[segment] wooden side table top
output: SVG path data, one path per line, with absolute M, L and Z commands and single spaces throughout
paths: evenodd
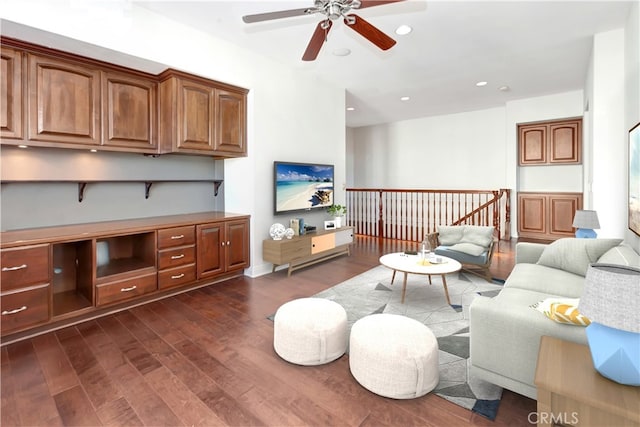
M 584 404 L 610 414 L 615 414 L 630 421 L 640 424 L 640 387 L 624 385 L 615 382 L 604 377 L 595 370 L 588 346 L 574 343 L 547 336 L 542 336 L 534 382 L 539 390 L 544 390 Z

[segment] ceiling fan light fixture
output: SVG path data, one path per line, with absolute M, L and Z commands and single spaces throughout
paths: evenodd
M 412 27 L 408 25 L 404 24 L 401 24 L 395 31 L 395 33 L 398 35 L 405 35 L 409 34 L 412 30 Z

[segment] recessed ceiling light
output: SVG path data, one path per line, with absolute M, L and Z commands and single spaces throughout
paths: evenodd
M 347 107 L 346 110 L 349 111 L 353 111 L 356 109 L 353 107 Z
M 504 86 L 499 87 L 499 90 L 505 92 L 510 90 L 510 87 L 506 85 L 502 85 Z
M 488 82 L 484 81 L 478 81 L 475 85 L 479 87 L 486 86 Z
M 401 35 L 406 35 L 410 33 L 412 31 L 412 27 L 411 27 L 408 25 L 402 24 L 404 25 L 400 25 L 395 31 L 396 34 Z
M 410 100 L 410 97 L 408 96 L 404 96 L 399 99 L 402 101 L 406 101 Z
M 332 51 L 333 55 L 338 56 L 348 56 L 351 52 L 351 50 L 347 48 L 339 48 Z

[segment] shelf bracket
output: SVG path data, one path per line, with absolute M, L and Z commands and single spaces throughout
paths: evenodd
M 87 182 L 78 182 L 78 201 L 79 203 L 83 201 L 84 196 L 84 192 L 87 185 Z
M 150 190 L 152 185 L 153 185 L 153 182 L 147 181 L 145 183 L 145 199 L 148 199 L 149 197 Z
M 215 180 L 214 182 L 213 180 L 214 186 L 214 196 L 217 196 L 218 194 L 219 189 L 223 182 L 222 180 Z

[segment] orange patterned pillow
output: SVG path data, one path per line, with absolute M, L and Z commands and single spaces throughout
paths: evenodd
M 579 299 L 563 298 L 548 298 L 531 306 L 544 314 L 550 319 L 560 323 L 582 326 L 587 326 L 590 324 L 590 320 L 579 312 L 578 307 Z

